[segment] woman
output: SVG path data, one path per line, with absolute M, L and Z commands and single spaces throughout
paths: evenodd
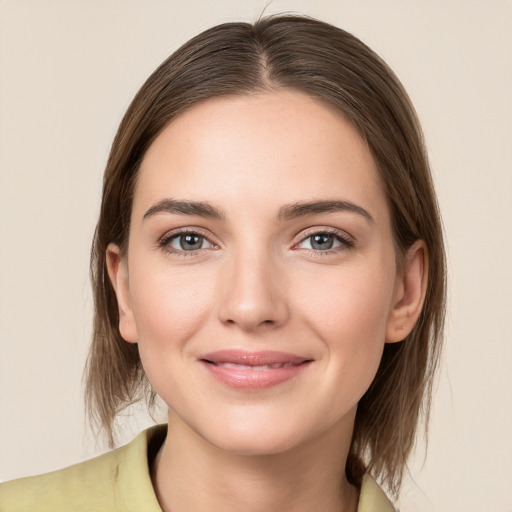
M 150 406 L 157 393 L 169 407 L 168 424 L 143 432 L 129 445 L 87 462 L 48 475 L 15 481 L 0 487 L 0 510 L 255 510 L 387 511 L 394 508 L 372 478 L 378 478 L 397 496 L 404 466 L 414 439 L 420 411 L 427 412 L 443 324 L 445 285 L 444 254 L 438 210 L 418 122 L 405 92 L 389 68 L 359 40 L 338 28 L 309 18 L 278 16 L 261 19 L 255 24 L 223 24 L 198 35 L 165 61 L 141 88 L 122 121 L 105 171 L 102 206 L 93 246 L 91 266 L 96 309 L 94 335 L 88 364 L 87 396 L 91 410 L 113 442 L 113 421 L 119 411 L 145 394 Z

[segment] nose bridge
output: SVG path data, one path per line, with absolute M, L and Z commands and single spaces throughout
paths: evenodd
M 244 330 L 252 330 L 265 326 L 269 327 L 281 325 L 288 315 L 283 273 L 279 271 L 279 263 L 277 255 L 267 247 L 249 242 L 238 247 L 226 259 L 219 285 L 223 288 L 222 295 L 223 299 L 220 305 L 219 314 L 222 322 L 237 325 Z

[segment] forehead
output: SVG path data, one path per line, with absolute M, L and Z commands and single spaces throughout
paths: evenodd
M 271 202 L 280 203 L 343 196 L 347 199 L 370 204 L 378 200 L 385 202 L 376 165 L 367 145 L 354 127 L 338 112 L 302 93 L 282 90 L 249 96 L 234 96 L 211 99 L 196 105 L 172 121 L 155 140 L 143 159 L 135 191 L 134 209 L 148 207 L 156 201 L 169 197 L 203 200 L 229 204 L 237 200 L 260 205 Z

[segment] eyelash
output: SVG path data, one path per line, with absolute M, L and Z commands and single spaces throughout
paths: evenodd
M 217 244 L 211 242 L 209 238 L 196 230 L 190 229 L 180 229 L 179 231 L 175 231 L 170 233 L 167 233 L 157 241 L 157 246 L 162 249 L 166 252 L 175 256 L 182 257 L 187 257 L 196 255 L 200 251 L 206 249 L 201 247 L 201 248 L 194 250 L 187 251 L 185 250 L 177 250 L 170 247 L 170 243 L 174 240 L 179 238 L 185 235 L 193 235 L 205 240 L 215 248 L 218 248 Z
M 332 237 L 341 244 L 337 247 L 331 248 L 325 250 L 313 249 L 303 249 L 319 257 L 331 255 L 340 251 L 353 249 L 355 245 L 354 239 L 343 232 L 332 229 L 322 229 L 309 232 L 293 245 L 291 249 L 298 250 L 299 245 L 315 236 L 323 235 Z M 185 250 L 177 250 L 169 246 L 171 242 L 185 235 L 193 235 L 205 240 L 215 248 L 218 248 L 218 245 L 214 243 L 206 236 L 196 230 L 190 229 L 180 229 L 182 230 L 167 233 L 158 240 L 157 245 L 159 248 L 164 250 L 168 253 L 180 257 L 187 257 L 196 255 L 200 250 L 211 249 L 202 247 L 198 249 L 189 251 Z
M 341 244 L 337 247 L 331 248 L 325 250 L 313 249 L 303 249 L 306 250 L 316 257 L 320 257 L 332 255 L 341 251 L 354 249 L 355 245 L 355 240 L 345 232 L 333 229 L 317 229 L 312 231 L 301 237 L 300 241 L 293 245 L 293 249 L 297 248 L 301 244 L 315 236 L 322 235 L 332 237 Z

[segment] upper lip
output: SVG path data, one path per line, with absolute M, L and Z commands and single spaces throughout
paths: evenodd
M 233 364 L 237 364 L 247 366 L 258 366 L 278 364 L 286 364 L 297 365 L 311 360 L 310 358 L 299 356 L 294 354 L 276 351 L 258 351 L 254 352 L 232 349 L 213 352 L 203 355 L 200 360 L 216 364 L 228 363 Z

